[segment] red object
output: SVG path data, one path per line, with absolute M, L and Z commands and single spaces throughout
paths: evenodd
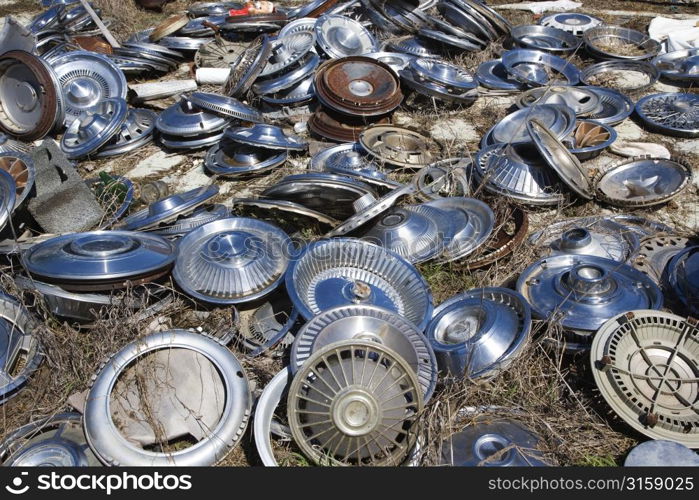
M 232 9 L 228 12 L 229 16 L 240 16 L 249 15 L 249 7 L 245 7 L 242 9 Z

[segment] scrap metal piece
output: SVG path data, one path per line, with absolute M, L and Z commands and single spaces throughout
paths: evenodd
M 20 51 L 10 51 L 0 55 L 0 129 L 5 132 L 22 140 L 29 141 L 42 138 L 56 126 L 63 122 L 64 112 L 62 92 L 56 76 L 50 66 L 39 57 Z
M 33 161 L 30 156 L 17 152 L 0 152 L 0 169 L 8 173 L 14 181 L 13 185 L 8 184 L 7 179 L 3 176 L 2 183 L 3 203 L 0 204 L 0 212 L 4 212 L 4 214 L 0 213 L 0 226 L 4 225 L 7 218 L 6 212 L 8 208 L 11 210 L 18 208 L 24 201 L 33 189 L 36 175 Z M 14 202 L 12 206 L 8 207 L 4 202 L 9 202 L 10 198 L 6 190 L 8 185 L 13 186 L 15 191 Z
M 315 96 L 314 85 L 314 75 L 311 74 L 298 83 L 271 95 L 261 95 L 260 99 L 267 104 L 275 106 L 296 105 L 300 105 L 312 100 Z
M 560 179 L 550 168 L 533 145 L 525 143 L 514 144 L 495 144 L 479 151 L 473 166 L 476 182 L 481 184 L 487 190 L 496 194 L 500 194 L 531 205 L 557 205 L 565 199 Z
M 476 77 L 481 85 L 487 88 L 498 90 L 509 90 L 513 91 L 526 89 L 526 85 L 518 80 L 513 78 L 502 63 L 502 59 L 496 59 L 484 62 L 479 65 L 476 72 Z
M 182 149 L 186 150 L 204 148 L 217 143 L 224 137 L 224 130 L 213 132 L 192 137 L 186 137 L 174 136 L 161 133 L 158 137 L 158 142 L 167 149 L 174 149 L 172 150 Z
M 205 302 L 220 304 L 235 304 L 257 300 L 271 293 L 282 281 L 290 259 L 291 240 L 279 227 L 256 219 L 239 217 L 231 217 L 206 224 L 187 234 L 179 243 L 178 255 L 173 272 L 173 277 L 181 288 L 189 295 Z
M 680 137 L 699 137 L 699 95 L 688 93 L 677 93 L 673 92 L 648 95 L 640 98 L 635 107 L 636 112 L 646 125 L 662 134 Z
M 284 164 L 288 157 L 287 151 L 280 151 L 251 146 L 226 140 L 217 143 L 207 151 L 204 163 L 205 169 L 213 174 L 225 177 L 240 177 L 265 173 Z
M 635 229 L 613 219 L 600 216 L 573 219 L 556 223 L 532 235 L 528 241 L 540 248 L 547 248 L 551 255 L 569 254 L 586 255 L 601 257 L 619 262 L 626 262 L 639 247 L 641 237 Z
M 105 145 L 120 131 L 128 116 L 128 105 L 122 98 L 109 98 L 99 102 L 95 105 L 82 111 L 71 123 L 65 132 L 61 140 L 61 148 L 70 159 L 74 159 L 88 156 Z
M 434 46 L 434 44 L 416 37 L 410 36 L 390 40 L 388 43 L 388 48 L 396 52 L 404 53 L 423 58 L 437 57 L 440 55 Z
M 590 358 L 593 375 L 599 391 L 612 409 L 620 418 L 635 430 L 652 439 L 670 440 L 692 448 L 699 448 L 699 417 L 693 406 L 697 396 L 696 380 L 699 375 L 699 329 L 695 321 L 661 311 L 632 309 L 607 320 L 593 338 Z
M 414 56 L 399 52 L 386 52 L 382 51 L 380 52 L 374 52 L 363 54 L 366 57 L 374 59 L 387 65 L 397 73 L 401 70 L 406 68 L 414 58 Z
M 391 207 L 401 198 L 414 193 L 415 189 L 413 185 L 406 185 L 395 189 L 378 199 L 372 194 L 367 194 L 357 199 L 353 205 L 357 212 L 324 236 L 329 237 L 333 237 L 345 235 L 357 229 L 388 210 Z
M 11 215 L 15 207 L 17 190 L 15 182 L 11 174 L 3 169 L 0 169 L 0 229 L 4 228 L 8 221 L 11 221 Z
M 449 299 L 437 307 L 426 330 L 426 335 L 435 351 L 438 364 L 443 375 L 472 380 L 476 379 L 491 378 L 502 372 L 516 360 L 526 346 L 531 328 L 531 309 L 524 297 L 517 292 L 504 288 L 481 288 L 459 294 Z
M 567 106 L 575 111 L 576 116 L 580 117 L 589 115 L 600 110 L 600 96 L 592 90 L 585 87 L 561 86 L 551 86 L 549 87 L 536 87 L 523 93 L 518 96 L 516 103 L 519 108 L 530 107 L 536 105 L 550 104 Z
M 524 240 L 527 234 L 529 226 L 528 215 L 524 210 L 516 205 L 507 205 L 503 208 L 496 208 L 495 212 L 496 220 L 495 228 L 489 239 L 469 256 L 466 262 L 466 269 L 479 269 L 492 264 L 514 252 Z
M 21 51 L 33 54 L 37 54 L 37 36 L 32 31 L 15 20 L 12 16 L 9 15 L 4 17 L 5 21 L 2 32 L 0 32 L 0 55 L 9 51 Z
M 375 197 L 376 193 L 372 187 L 361 181 L 351 177 L 343 176 L 322 172 L 316 172 L 305 174 L 298 174 L 285 177 L 274 185 L 269 187 L 262 192 L 263 197 L 294 202 L 315 211 L 323 213 L 337 220 L 344 220 L 351 216 L 355 213 L 354 202 L 358 199 L 369 194 Z
M 335 142 L 345 143 L 349 142 L 354 143 L 359 140 L 360 134 L 374 123 L 378 124 L 391 123 L 387 118 L 374 119 L 370 121 L 365 117 L 351 117 L 337 113 L 321 107 L 312 114 L 308 121 L 308 127 L 311 133 L 318 137 Z
M 150 204 L 148 207 L 130 215 L 120 222 L 119 228 L 125 230 L 130 231 L 151 229 L 162 224 L 166 224 L 175 220 L 179 217 L 190 213 L 198 207 L 202 205 L 218 194 L 219 188 L 216 184 L 193 189 L 185 192 L 173 194 Z
M 231 66 L 232 69 L 223 88 L 224 94 L 233 97 L 240 97 L 246 93 L 252 85 L 254 81 L 260 74 L 269 58 L 272 48 L 272 44 L 270 40 L 267 36 L 262 35 L 254 40 Z
M 298 333 L 292 346 L 290 368 L 295 374 L 314 353 L 333 343 L 350 340 L 370 340 L 395 351 L 408 363 L 418 378 L 422 391 L 423 401 L 427 404 L 437 384 L 437 364 L 434 353 L 422 332 L 413 324 L 396 314 L 375 306 L 360 305 L 352 304 L 327 310 L 316 316 L 304 325 Z
M 180 330 L 171 330 L 149 335 L 131 343 L 109 358 L 97 374 L 89 391 L 84 413 L 85 433 L 91 448 L 106 465 L 158 465 L 201 466 L 212 465 L 223 459 L 240 440 L 247 426 L 252 404 L 248 381 L 243 367 L 231 351 L 208 335 Z M 195 438 L 197 445 L 173 448 L 168 443 L 183 437 Z M 136 383 L 147 372 L 145 385 Z M 120 422 L 119 429 L 113 422 L 118 418 Z M 204 397 L 204 391 L 214 397 Z M 190 366 L 197 366 L 198 370 L 191 370 Z M 151 447 L 157 443 L 156 451 Z
M 598 173 L 594 180 L 594 184 L 597 197 L 603 201 L 612 205 L 627 207 L 645 207 L 664 203 L 679 195 L 690 184 L 691 174 L 691 165 L 679 158 L 666 159 L 647 156 L 629 158 L 619 162 Z
M 502 63 L 508 73 L 517 80 L 530 86 L 567 85 L 577 85 L 580 80 L 580 72 L 577 67 L 565 59 L 545 52 L 528 49 L 518 49 L 505 52 L 502 56 Z
M 655 57 L 651 62 L 661 73 L 663 77 L 673 80 L 692 82 L 699 80 L 699 48 L 678 50 L 662 54 Z
M 0 299 L 0 406 L 17 394 L 28 382 L 33 373 L 37 370 L 43 359 L 44 355 L 38 334 L 41 325 L 18 301 L 6 294 L 1 294 Z
M 203 110 L 221 115 L 227 117 L 249 122 L 262 123 L 263 119 L 259 111 L 241 102 L 234 98 L 212 93 L 199 92 L 195 92 L 188 96 L 189 101 Z
M 306 361 L 292 381 L 287 402 L 289 422 L 294 440 L 308 458 L 319 464 L 350 465 L 399 465 L 409 454 L 417 437 L 412 428 L 423 406 L 419 382 L 410 366 L 392 349 L 370 341 L 349 340 L 332 344 L 317 352 Z M 366 370 L 357 369 L 361 365 L 368 366 Z
M 126 119 L 122 125 L 120 130 L 99 150 L 95 156 L 99 158 L 115 156 L 133 151 L 152 141 L 157 117 L 156 113 L 148 109 L 136 108 L 129 108 Z
M 360 134 L 359 141 L 363 148 L 378 161 L 399 167 L 411 169 L 420 168 L 432 162 L 434 158 L 432 142 L 426 137 L 409 129 L 385 125 L 375 125 L 366 129 Z
M 246 351 L 247 355 L 254 358 L 270 351 L 274 352 L 277 346 L 284 347 L 290 343 L 286 340 L 291 334 L 298 321 L 299 315 L 284 290 L 278 290 L 267 297 L 262 303 L 251 309 L 239 310 L 236 336 L 242 346 Z
M 269 77 L 283 72 L 290 69 L 298 63 L 313 50 L 316 39 L 315 32 L 302 30 L 295 32 L 287 33 L 286 35 L 280 36 L 273 42 L 270 57 L 262 71 L 260 72 L 259 77 Z
M 286 72 L 274 77 L 259 80 L 253 84 L 252 90 L 259 95 L 274 94 L 293 86 L 301 82 L 311 76 L 320 63 L 320 56 L 314 53 L 309 52 L 303 58 L 299 60 L 295 67 Z
M 660 76 L 660 71 L 652 64 L 646 61 L 625 61 L 614 60 L 597 63 L 587 67 L 580 73 L 580 81 L 586 85 L 597 85 L 602 84 L 607 87 L 611 87 L 624 92 L 639 92 L 647 89 L 653 86 L 658 80 Z
M 519 277 L 516 289 L 529 301 L 533 312 L 538 318 L 560 323 L 565 329 L 570 329 L 583 335 L 591 335 L 610 318 L 627 311 L 639 309 L 659 309 L 663 302 L 663 295 L 659 287 L 645 275 L 628 265 L 600 257 L 581 255 L 558 255 L 539 260 L 527 268 Z
M 247 145 L 270 149 L 276 149 L 295 150 L 299 151 L 304 150 L 308 147 L 308 143 L 299 137 L 295 135 L 286 134 L 281 128 L 273 125 L 263 124 L 256 124 L 251 127 L 244 127 L 230 128 L 225 131 L 225 136 L 232 140 Z
M 156 235 L 124 231 L 93 231 L 84 233 L 76 233 L 58 236 L 31 246 L 22 256 L 27 272 L 38 279 L 51 284 L 58 284 L 69 291 L 102 290 L 125 287 L 131 282 L 142 282 L 149 281 L 166 273 L 175 260 L 176 248 L 172 243 Z
M 223 116 L 203 109 L 198 106 L 188 98 L 183 97 L 179 101 L 160 113 L 156 121 L 156 127 L 161 133 L 172 136 L 186 138 L 199 136 L 205 134 L 218 132 L 227 127 L 231 123 L 231 118 L 227 116 Z
M 378 116 L 387 114 L 399 106 L 403 98 L 400 88 L 400 80 L 390 67 L 372 58 L 361 56 L 353 56 L 331 60 L 321 65 L 316 72 L 315 79 L 315 88 L 316 94 L 321 103 L 331 109 L 340 113 L 351 116 Z
M 539 450 L 541 437 L 519 422 L 509 419 L 493 419 L 489 417 L 484 417 L 447 438 L 442 445 L 440 465 L 471 467 L 481 466 L 490 467 L 539 467 L 552 465 Z
M 89 447 L 82 428 L 83 424 L 82 415 L 78 413 L 59 413 L 59 414 L 36 420 L 19 428 L 8 435 L 0 447 L 0 460 L 4 466 L 17 467 L 45 466 L 58 467 L 76 467 L 99 466 L 100 462 Z
M 629 263 L 636 269 L 649 276 L 657 284 L 664 285 L 664 276 L 667 276 L 665 271 L 669 262 L 673 257 L 684 249 L 692 245 L 692 241 L 687 238 L 671 235 L 665 235 L 661 236 L 649 236 L 641 241 L 639 247 L 636 251 L 629 259 Z
M 696 280 L 699 276 L 699 246 L 691 246 L 675 254 L 669 262 L 667 266 L 667 272 L 666 279 L 670 289 L 675 297 L 677 297 L 689 314 L 694 317 L 699 316 L 699 282 Z
M 269 219 L 288 218 L 294 219 L 301 218 L 312 223 L 333 227 L 340 223 L 337 220 L 322 213 L 311 209 L 300 204 L 284 200 L 264 199 L 260 198 L 254 199 L 248 199 L 238 198 L 231 200 L 232 207 L 240 207 L 254 211 L 260 211 L 264 214 L 261 218 Z
M 602 109 L 591 114 L 588 118 L 607 125 L 615 125 L 622 122 L 625 119 L 634 111 L 634 102 L 628 97 L 615 90 L 604 87 L 587 86 L 586 89 L 591 90 L 598 95 L 602 104 Z
M 527 130 L 539 152 L 551 168 L 555 170 L 558 175 L 579 197 L 589 200 L 593 198 L 593 191 L 588 173 L 573 154 L 560 142 L 548 127 L 536 119 L 531 119 L 526 122 Z
M 483 202 L 472 198 L 460 197 L 446 197 L 428 202 L 427 206 L 440 209 L 452 220 L 454 231 L 453 237 L 449 239 L 437 262 L 451 262 L 465 257 L 474 252 L 485 243 L 493 232 L 495 221 L 495 216 L 491 208 Z
M 511 32 L 511 36 L 515 43 L 526 48 L 548 52 L 556 54 L 569 54 L 577 50 L 582 41 L 574 35 L 566 31 L 551 26 L 541 25 L 519 25 L 512 28 Z
M 665 440 L 650 440 L 637 445 L 631 449 L 624 462 L 625 467 L 683 467 L 699 466 L 699 455 L 687 447 L 677 442 Z
M 477 88 L 477 83 L 473 75 L 467 71 L 455 65 L 436 59 L 414 58 L 410 63 L 410 67 L 420 78 L 444 85 L 451 89 L 470 90 Z
M 238 42 L 233 42 L 225 40 L 217 36 L 213 41 L 207 43 L 199 47 L 195 55 L 194 60 L 197 67 L 202 68 L 229 68 L 242 54 L 248 45 Z
M 412 265 L 390 250 L 357 239 L 333 238 L 312 243 L 306 247 L 300 257 L 291 263 L 286 274 L 286 286 L 290 297 L 304 318 L 309 319 L 327 309 L 353 303 L 375 305 L 399 314 L 423 330 L 432 315 L 432 298 L 426 281 Z
M 378 47 L 376 41 L 369 31 L 357 21 L 341 15 L 322 15 L 316 22 L 314 28 L 318 45 L 329 57 L 334 59 L 352 56 L 356 56 L 377 51 Z
M 572 13 L 567 12 L 563 13 L 555 13 L 544 16 L 539 20 L 539 24 L 546 26 L 551 26 L 571 33 L 577 36 L 582 36 L 585 31 L 592 28 L 603 24 L 603 20 L 597 17 L 587 14 L 574 12 Z
M 415 174 L 413 181 L 418 191 L 418 193 L 429 199 L 434 200 L 446 197 L 454 197 L 467 196 L 471 193 L 470 176 L 471 160 L 468 158 L 450 158 L 435 162 L 423 168 Z
M 88 51 L 80 50 L 63 54 L 53 59 L 51 63 L 60 83 L 65 99 L 66 127 L 79 116 L 81 112 L 89 109 L 101 102 L 111 98 L 125 99 L 128 91 L 126 79 L 122 71 L 106 56 Z
M 456 226 L 450 218 L 451 214 L 428 204 L 421 205 L 409 205 L 391 208 L 378 217 L 374 224 L 362 231 L 362 239 L 369 241 L 394 251 L 410 262 L 415 263 L 423 262 L 435 258 L 445 250 L 451 243 L 455 232 Z
M 646 34 L 626 27 L 606 25 L 600 25 L 587 30 L 582 34 L 586 49 L 594 56 L 601 59 L 614 59 L 637 60 L 649 59 L 655 57 L 661 51 L 661 43 Z
M 184 235 L 204 225 L 230 216 L 229 210 L 225 205 L 219 204 L 203 205 L 196 209 L 191 215 L 180 217 L 172 223 L 166 226 L 160 226 L 150 231 L 155 234 L 170 238 Z
M 330 147 L 313 156 L 309 166 L 311 170 L 328 172 L 355 177 L 370 184 L 385 188 L 393 189 L 401 185 L 389 179 L 385 172 L 369 157 L 359 143 L 354 142 Z
M 496 144 L 508 144 L 512 145 L 532 142 L 532 138 L 527 128 L 527 122 L 531 120 L 537 120 L 551 130 L 560 141 L 572 132 L 576 123 L 575 111 L 566 105 L 554 104 L 540 104 L 536 106 L 524 108 L 511 113 L 501 120 L 488 131 L 481 141 L 482 146 L 488 146 Z

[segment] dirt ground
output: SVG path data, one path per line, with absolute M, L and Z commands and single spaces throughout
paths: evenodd
M 616 418 L 597 391 L 585 355 L 572 358 L 542 342 L 544 330 L 555 336 L 557 326 L 535 321 L 532 339 L 520 360 L 498 378 L 483 384 L 457 384 L 441 388 L 426 409 L 422 422 L 429 447 L 425 462 L 434 464 L 441 440 L 474 418 L 460 410 L 466 407 L 489 406 L 491 416 L 514 416 L 542 436 L 541 451 L 552 461 L 562 465 L 619 466 L 629 449 L 644 439 Z M 150 329 L 150 320 L 122 321 L 133 313 L 118 309 L 90 331 L 80 331 L 54 320 L 44 311 L 37 311 L 48 323 L 44 338 L 49 356 L 22 394 L 0 407 L 0 438 L 29 421 L 68 409 L 67 398 L 88 388 L 99 361 Z M 594 202 L 575 201 L 552 209 L 530 209 L 530 234 L 564 218 L 598 214 L 629 213 L 669 224 L 685 236 L 699 236 L 699 139 L 680 139 L 648 132 L 633 116 L 617 127 L 620 138 L 663 145 L 692 164 L 695 181 L 681 196 L 666 205 L 633 211 L 621 210 Z M 471 107 L 446 109 L 441 104 L 419 99 L 401 107 L 394 117 L 393 122 L 430 134 L 442 150 L 443 158 L 477 153 L 481 136 L 514 108 L 514 98 L 483 95 Z M 163 179 L 174 193 L 213 182 L 202 168 L 205 151 L 178 153 L 166 152 L 167 159 L 146 170 L 140 163 L 161 150 L 152 143 L 132 153 L 108 160 L 79 162 L 78 169 L 87 178 L 103 172 L 128 176 L 137 183 Z M 458 263 L 443 265 L 425 264 L 418 267 L 429 282 L 436 305 L 459 292 L 476 287 L 511 285 L 524 268 L 536 259 L 535 249 L 525 243 L 510 257 L 485 270 L 470 271 Z M 94 0 L 108 18 L 113 18 L 112 30 L 120 39 L 153 25 L 170 14 L 184 10 L 190 2 L 180 0 L 166 5 L 161 13 L 139 10 L 131 0 Z M 663 14 L 696 14 L 696 7 L 620 0 L 583 0 L 580 11 L 600 16 L 609 23 L 646 31 L 651 18 L 635 15 L 616 17 L 601 12 L 607 9 Z M 221 190 L 216 200 L 226 204 L 233 198 L 254 196 L 286 174 L 304 171 L 309 156 L 299 154 L 272 174 L 247 181 L 214 180 Z M 200 327 L 213 333 L 232 327 L 228 310 L 216 310 L 203 320 L 186 297 L 180 296 L 162 315 L 176 328 Z M 233 346 L 257 394 L 281 367 L 282 360 L 267 355 L 252 360 Z M 221 465 L 259 465 L 250 425 L 241 443 Z M 10 14 L 25 21 L 41 10 L 33 0 L 0 1 L 0 18 Z M 479 63 L 497 56 L 503 47 L 493 43 L 484 52 L 457 57 L 454 61 L 474 72 Z M 669 91 L 698 93 L 696 88 L 680 88 L 663 81 L 642 93 L 630 95 L 635 100 L 646 94 Z M 508 10 L 500 12 L 514 24 L 528 24 L 537 20 L 532 13 Z M 305 465 L 304 459 L 294 449 L 278 449 L 281 463 Z M 161 80 L 190 78 L 191 66 L 184 65 Z M 590 168 L 608 165 L 622 158 L 607 151 Z M 596 62 L 581 52 L 571 58 L 580 68 Z M 177 100 L 172 98 L 150 104 L 156 110 L 163 109 Z M 7 271 L 1 280 L 9 292 L 15 288 Z M 303 117 L 282 124 L 289 127 Z M 503 4 L 509 0 L 497 0 L 488 3 Z

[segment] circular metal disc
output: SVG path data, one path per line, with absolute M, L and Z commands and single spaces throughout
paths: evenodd
M 608 319 L 623 312 L 636 309 L 661 308 L 664 296 L 658 286 L 645 275 L 627 265 L 603 258 L 583 255 L 559 255 L 540 260 L 528 267 L 520 276 L 517 282 L 517 289 L 529 302 L 533 311 L 538 318 L 560 323 L 563 327 L 590 333 L 595 331 Z
M 370 32 L 357 21 L 340 15 L 324 15 L 318 19 L 314 27 L 318 44 L 326 54 L 332 58 L 337 58 L 360 55 L 367 53 L 374 52 L 378 50 L 377 44 Z
M 219 189 L 216 184 L 193 189 L 182 193 L 177 193 L 158 200 L 147 207 L 126 217 L 119 225 L 119 227 L 128 230 L 143 230 L 152 228 L 160 224 L 169 222 L 180 216 L 187 214 L 199 206 L 205 203 L 218 193 Z
M 239 217 L 231 217 L 206 224 L 187 234 L 178 244 L 178 255 L 173 272 L 173 277 L 186 293 L 202 301 L 219 304 L 233 304 L 253 301 L 261 298 L 273 291 L 282 280 L 290 260 L 291 242 L 286 233 L 274 225 L 256 219 Z
M 423 334 L 415 325 L 395 314 L 379 307 L 353 304 L 334 308 L 323 312 L 307 322 L 296 335 L 291 351 L 290 367 L 294 373 L 316 352 L 333 343 L 348 340 L 369 340 L 391 349 L 401 356 L 411 367 L 417 376 L 421 386 L 425 404 L 430 399 L 437 382 L 437 367 L 434 354 Z
M 649 126 L 663 134 L 681 137 L 699 137 L 699 95 L 695 94 L 674 92 L 649 95 L 641 98 L 636 104 L 635 110 L 641 119 Z
M 590 182 L 587 172 L 576 157 L 559 141 L 549 128 L 536 119 L 531 119 L 526 122 L 527 130 L 535 145 L 540 153 L 551 167 L 555 170 L 561 179 L 579 196 L 588 200 L 593 198 Z
M 431 201 L 425 205 L 443 210 L 452 221 L 454 228 L 454 234 L 438 259 L 438 262 L 451 262 L 465 257 L 472 253 L 485 244 L 493 231 L 495 223 L 495 216 L 491 208 L 483 202 L 472 198 L 460 197 L 446 197 Z
M 82 111 L 71 123 L 65 132 L 61 140 L 61 148 L 70 159 L 74 159 L 88 156 L 105 145 L 120 131 L 128 116 L 128 106 L 125 100 L 120 98 L 111 98 L 100 101 L 92 107 Z
M 650 206 L 666 202 L 680 194 L 689 184 L 691 177 L 691 166 L 683 160 L 676 158 L 670 159 L 654 158 L 648 156 L 631 158 L 618 163 L 602 171 L 595 180 L 595 187 L 599 198 L 612 205 L 638 207 Z
M 66 125 L 68 125 L 84 111 L 109 98 L 117 98 L 126 99 L 128 89 L 126 79 L 122 71 L 106 56 L 88 51 L 74 51 L 62 55 L 52 60 L 52 65 L 61 85 L 65 100 Z
M 4 403 L 17 394 L 27 383 L 32 374 L 37 370 L 42 361 L 44 356 L 38 335 L 40 326 L 36 319 L 21 305 L 8 295 L 2 294 L 0 298 L 0 404 Z
M 52 238 L 48 240 L 34 245 L 24 252 L 22 258 L 28 272 L 40 279 L 54 283 L 63 283 L 66 288 L 94 283 L 96 287 L 101 283 L 118 281 L 122 282 L 142 276 L 156 273 L 169 267 L 175 261 L 175 246 L 159 236 L 125 231 L 93 231 L 93 232 L 69 234 Z
M 89 391 L 84 412 L 85 434 L 90 447 L 105 464 L 127 466 L 152 466 L 156 465 L 201 466 L 213 465 L 225 457 L 239 441 L 246 429 L 252 402 L 249 386 L 243 367 L 231 351 L 208 335 L 179 330 L 172 330 L 148 335 L 129 344 L 111 357 L 103 366 L 95 378 Z M 194 445 L 183 447 L 170 445 L 167 441 L 189 436 L 198 442 Z M 139 418 L 148 418 L 154 427 L 144 426 Z M 137 389 L 136 380 L 140 375 L 145 381 Z M 115 416 L 122 417 L 116 426 Z M 118 392 L 119 385 L 125 393 Z
M 435 351 L 440 370 L 445 374 L 461 379 L 491 378 L 506 369 L 521 353 L 526 345 L 531 327 L 531 311 L 528 303 L 518 292 L 504 288 L 484 288 L 473 290 L 454 296 L 437 307 L 426 330 L 426 334 Z
M 657 310 L 633 310 L 609 319 L 599 330 L 593 338 L 590 357 L 594 378 L 598 388 L 611 408 L 633 429 L 653 439 L 671 440 L 692 448 L 699 448 L 699 416 L 695 410 L 695 405 L 699 395 L 696 381 L 699 376 L 699 329 L 694 321 Z
M 4 466 L 23 467 L 37 466 L 70 467 L 100 466 L 101 464 L 87 444 L 82 427 L 82 416 L 78 413 L 62 413 L 38 420 L 21 427 L 10 434 L 0 446 L 0 460 Z
M 399 465 L 410 452 L 417 437 L 413 427 L 422 408 L 422 400 L 419 382 L 410 366 L 393 350 L 371 341 L 350 340 L 332 344 L 314 354 L 306 361 L 292 381 L 287 402 L 291 430 L 295 441 L 307 457 L 319 464 L 348 465 Z
M 308 245 L 301 256 L 290 265 L 286 277 L 286 286 L 290 297 L 304 318 L 309 319 L 327 309 L 353 303 L 373 305 L 395 312 L 423 329 L 432 314 L 432 299 L 427 282 L 413 266 L 395 253 L 381 247 L 360 240 L 345 238 L 334 238 L 327 240 L 321 240 Z

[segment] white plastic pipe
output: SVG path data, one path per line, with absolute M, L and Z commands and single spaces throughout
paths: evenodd
M 231 70 L 230 68 L 198 68 L 196 71 L 196 81 L 200 84 L 222 85 L 226 82 Z

